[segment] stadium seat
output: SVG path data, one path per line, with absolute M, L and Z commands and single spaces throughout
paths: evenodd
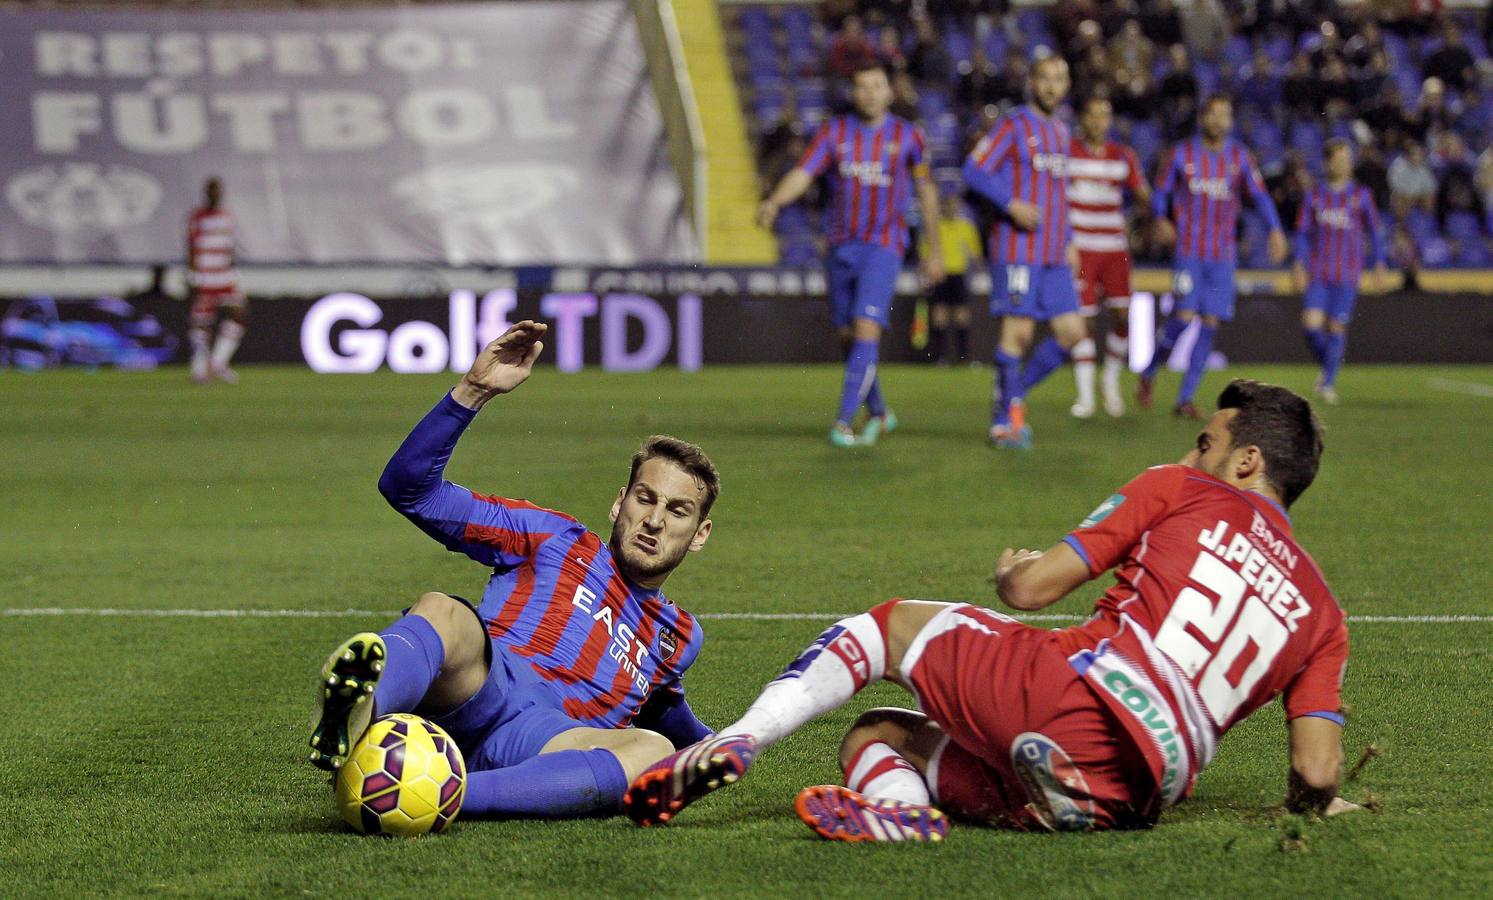
M 1423 210 L 1412 210 L 1407 213 L 1403 223 L 1407 231 L 1418 245 L 1438 235 L 1437 224 L 1433 216 Z
M 950 57 L 956 65 L 960 62 L 969 60 L 972 54 L 973 40 L 969 35 L 952 27 L 945 35 L 945 47 Z
M 789 33 L 808 33 L 814 30 L 815 22 L 815 16 L 808 5 L 801 6 L 787 6 L 783 8 L 781 13 L 783 29 Z
M 1456 265 L 1465 268 L 1487 268 L 1493 260 L 1493 255 L 1490 255 L 1488 248 L 1481 236 L 1475 236 L 1459 241 L 1454 260 Z
M 1470 239 L 1480 241 L 1482 237 L 1482 226 L 1477 215 L 1470 212 L 1452 212 L 1447 215 L 1444 233 L 1447 238 L 1465 241 Z
M 1417 242 L 1423 264 L 1428 268 L 1447 268 L 1452 264 L 1453 258 L 1450 244 L 1444 239 L 1438 236 L 1433 236 L 1422 242 Z
M 1248 39 L 1242 36 L 1234 36 L 1227 41 L 1223 48 L 1221 58 L 1223 65 L 1230 70 L 1236 70 L 1249 62 L 1252 52 Z

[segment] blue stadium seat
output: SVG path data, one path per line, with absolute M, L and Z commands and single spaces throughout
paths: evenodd
M 1451 212 L 1446 216 L 1445 236 L 1450 239 L 1465 241 L 1470 239 L 1480 241 L 1482 237 L 1482 224 L 1476 214 L 1469 212 Z
M 1438 229 L 1434 216 L 1422 210 L 1410 210 L 1406 215 L 1402 223 L 1411 237 L 1417 244 L 1421 244 L 1430 239 L 1437 236 Z
M 1292 42 L 1288 36 L 1278 35 L 1266 40 L 1262 47 L 1270 59 L 1278 68 L 1284 68 L 1289 61 L 1292 51 Z
M 1008 38 L 1004 31 L 997 29 L 992 29 L 987 38 L 984 45 L 987 56 L 998 64 L 1004 60 L 1008 45 Z
M 815 23 L 815 17 L 810 6 L 787 6 L 782 9 L 782 21 L 784 30 L 790 33 L 808 33 L 812 31 Z
M 1199 97 L 1205 97 L 1218 91 L 1222 78 L 1219 66 L 1200 60 L 1193 63 L 1193 74 L 1198 83 Z
M 1223 49 L 1221 58 L 1224 65 L 1231 69 L 1236 69 L 1248 63 L 1252 54 L 1252 50 L 1247 38 L 1240 36 L 1234 36 L 1227 41 Z
M 1478 236 L 1460 241 L 1455 257 L 1455 262 L 1458 267 L 1467 268 L 1487 268 L 1493 258 L 1482 238 Z
M 945 36 L 945 47 L 950 57 L 956 64 L 969 59 L 971 55 L 973 46 L 973 40 L 968 34 L 951 27 Z
M 1314 122 L 1297 120 L 1290 125 L 1289 142 L 1291 149 L 1297 150 L 1305 156 L 1309 164 L 1320 159 L 1321 154 L 1325 140 L 1321 127 Z
M 760 6 L 744 6 L 739 9 L 738 19 L 743 29 L 750 32 L 756 30 L 763 29 L 772 30 L 772 19 L 768 8 Z
M 1446 268 L 1451 266 L 1453 261 L 1452 249 L 1449 243 L 1439 236 L 1434 236 L 1417 242 L 1423 264 L 1428 268 Z

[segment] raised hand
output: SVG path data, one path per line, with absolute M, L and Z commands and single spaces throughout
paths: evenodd
M 458 403 L 476 410 L 494 396 L 513 391 L 530 376 L 534 364 L 545 346 L 541 339 L 549 327 L 545 323 L 524 320 L 513 325 L 503 334 L 485 346 L 451 395 Z

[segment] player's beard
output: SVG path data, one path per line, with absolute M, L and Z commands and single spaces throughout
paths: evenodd
M 643 554 L 626 541 L 619 528 L 614 526 L 609 542 L 615 559 L 620 563 L 619 568 L 624 576 L 634 582 L 638 582 L 668 575 L 682 562 L 688 551 L 687 544 L 668 554 L 662 553 L 651 557 Z

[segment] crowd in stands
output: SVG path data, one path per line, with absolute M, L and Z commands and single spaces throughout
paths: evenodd
M 1060 53 L 1071 65 L 1074 99 L 1101 93 L 1115 104 L 1118 137 L 1133 145 L 1151 173 L 1168 144 L 1192 132 L 1200 99 L 1220 90 L 1236 99 L 1236 131 L 1259 158 L 1284 221 L 1291 225 L 1302 198 L 1320 173 L 1322 146 L 1330 137 L 1348 138 L 1358 150 L 1357 178 L 1369 187 L 1392 221 L 1391 244 L 1400 266 L 1493 266 L 1493 66 L 1488 50 L 1493 13 L 1443 11 L 1438 0 L 1370 0 L 1345 6 L 1331 0 L 1060 0 L 1050 6 L 1012 6 L 1001 0 L 830 0 L 819 4 L 727 7 L 734 11 L 733 48 L 758 143 L 763 181 L 769 184 L 795 163 L 819 121 L 844 108 L 843 79 L 862 60 L 880 60 L 892 73 L 896 113 L 919 123 L 928 132 L 939 177 L 954 189 L 962 156 L 1002 111 L 1022 102 L 1030 61 L 1046 53 Z M 808 263 L 817 252 L 812 208 L 779 219 L 785 263 Z M 1246 213 L 1241 232 L 1242 262 L 1259 265 L 1265 252 L 1263 221 Z M 1132 250 L 1142 260 L 1161 260 L 1161 249 L 1146 245 L 1149 228 L 1137 227 Z

